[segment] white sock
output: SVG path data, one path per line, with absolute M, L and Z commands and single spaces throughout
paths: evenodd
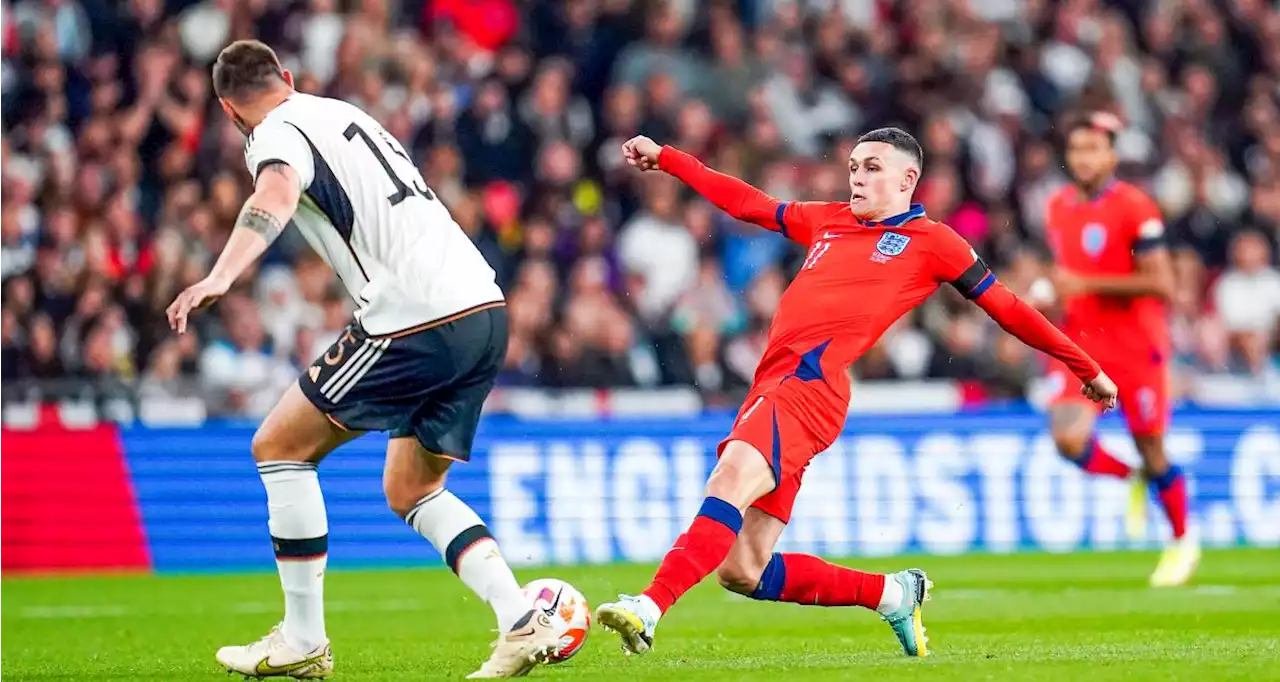
M 323 601 L 323 579 L 327 561 L 327 518 L 315 465 L 310 463 L 290 462 L 264 462 L 257 465 L 267 493 L 270 531 L 285 600 L 284 635 L 288 644 L 301 653 L 309 653 L 326 642 Z
M 445 489 L 441 488 L 421 499 L 405 516 L 405 521 L 432 544 L 462 581 L 494 610 L 500 632 L 506 632 L 530 609 L 511 570 L 499 552 L 495 541 L 477 514 L 465 503 Z
M 638 604 L 643 613 L 638 614 L 644 619 L 650 620 L 655 624 L 662 615 L 662 611 L 652 599 L 647 595 L 642 593 L 637 598 Z
M 886 575 L 885 586 L 876 611 L 882 614 L 887 614 L 900 608 L 905 597 L 901 584 L 897 581 L 893 575 Z

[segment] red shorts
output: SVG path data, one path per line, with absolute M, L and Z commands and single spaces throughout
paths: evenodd
M 1171 405 L 1169 365 L 1146 360 L 1130 362 L 1116 361 L 1106 362 L 1099 360 L 1104 372 L 1116 383 L 1118 390 L 1118 405 L 1126 420 L 1130 433 L 1134 436 L 1158 436 L 1164 434 L 1170 421 Z M 1089 400 L 1080 393 L 1082 382 L 1060 362 L 1052 360 L 1047 378 L 1052 382 L 1054 395 L 1051 404 L 1072 401 L 1086 402 L 1098 411 L 1102 406 Z
M 719 446 L 717 455 L 722 454 L 726 445 L 735 439 L 753 446 L 770 464 L 776 483 L 775 488 L 755 502 L 752 506 L 784 522 L 789 522 L 805 470 L 812 459 L 831 445 L 842 431 L 848 409 L 848 399 L 839 397 L 835 392 L 792 378 L 768 388 L 753 387 L 739 412 L 732 430 Z

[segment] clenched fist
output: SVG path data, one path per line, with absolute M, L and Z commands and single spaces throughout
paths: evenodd
M 1113 381 L 1104 373 L 1099 373 L 1099 375 L 1081 387 L 1081 393 L 1094 402 L 1102 404 L 1106 408 L 1112 408 L 1116 405 L 1118 390 Z
M 644 171 L 655 170 L 659 168 L 659 158 L 662 147 L 646 136 L 636 136 L 625 142 L 622 147 L 625 160 L 631 165 Z

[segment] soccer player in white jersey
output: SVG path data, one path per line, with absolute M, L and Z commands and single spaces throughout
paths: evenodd
M 389 506 L 438 550 L 453 571 L 496 612 L 500 635 L 491 657 L 471 678 L 500 678 L 526 674 L 557 641 L 546 615 L 530 605 L 479 515 L 444 487 L 450 463 L 468 460 L 481 407 L 505 356 L 508 332 L 503 293 L 494 281 L 494 272 L 424 182 L 400 144 L 366 113 L 345 102 L 298 93 L 271 48 L 257 41 L 237 41 L 221 51 L 213 70 L 214 87 L 225 112 L 247 136 L 246 161 L 255 183 L 226 246 L 207 277 L 181 293 L 167 311 L 171 327 L 183 334 L 190 314 L 222 296 L 243 271 L 265 251 L 292 219 L 311 246 L 331 265 L 359 306 L 354 320 L 326 352 L 292 385 L 259 427 L 251 448 L 267 493 L 270 534 L 285 597 L 285 619 L 257 643 L 220 648 L 215 657 L 228 670 L 256 677 L 320 678 L 330 675 L 334 663 L 322 613 L 328 525 L 315 465 L 332 450 L 367 431 L 389 431 L 383 486 Z

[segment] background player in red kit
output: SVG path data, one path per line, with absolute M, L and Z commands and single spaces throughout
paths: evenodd
M 695 520 L 666 555 L 650 585 L 639 595 L 599 606 L 599 623 L 621 634 L 625 650 L 641 654 L 649 651 L 658 619 L 684 593 L 716 569 L 722 586 L 756 599 L 828 606 L 861 606 L 878 611 L 893 629 L 908 656 L 927 655 L 920 610 L 931 586 L 924 572 L 914 568 L 891 575 L 864 573 L 803 554 L 777 554 L 772 551 L 788 520 L 808 462 L 832 444 L 843 428 L 850 398 L 849 368 L 895 320 L 930 296 L 942 283 L 950 283 L 1023 341 L 1060 359 L 1084 382 L 1082 394 L 1105 405 L 1114 404 L 1116 389 L 1097 364 L 1048 321 L 1002 286 L 966 241 L 947 226 L 926 218 L 922 207 L 909 203 L 921 174 L 922 153 L 916 139 L 900 129 L 876 129 L 860 138 L 849 159 L 851 199 L 843 202 L 781 202 L 737 179 L 712 171 L 687 154 L 639 136 L 624 144 L 625 159 L 642 170 L 660 169 L 676 177 L 733 217 L 778 231 L 809 248 L 806 259 L 782 298 L 770 328 L 768 345 L 732 431 L 719 448 L 719 460 L 706 485 L 706 497 Z
M 1187 491 L 1181 470 L 1167 461 L 1163 440 L 1170 414 L 1168 361 L 1171 347 L 1164 306 L 1173 289 L 1173 275 L 1161 218 L 1156 204 L 1137 187 L 1112 178 L 1118 160 L 1112 143 L 1121 123 L 1110 114 L 1091 114 L 1073 122 L 1068 131 L 1066 163 L 1075 182 L 1051 197 L 1048 207 L 1048 239 L 1057 264 L 1052 291 L 1063 302 L 1065 333 L 1100 363 L 1119 387 L 1119 403 L 1145 468 L 1136 473 L 1101 447 L 1094 432 L 1097 408 L 1081 400 L 1074 390 L 1078 383 L 1066 366 L 1056 362 L 1049 373 L 1058 394 L 1051 408 L 1051 430 L 1060 453 L 1091 474 L 1134 479 L 1127 525 L 1132 536 L 1145 532 L 1148 480 L 1167 515 L 1174 535 L 1150 580 L 1153 586 L 1183 585 L 1194 573 L 1201 555 L 1197 541 L 1186 532 Z

